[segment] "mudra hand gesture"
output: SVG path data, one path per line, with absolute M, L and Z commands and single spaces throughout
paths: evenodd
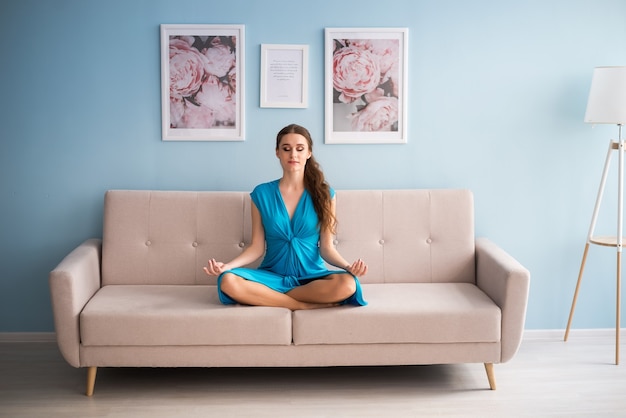
M 346 266 L 344 269 L 355 276 L 359 277 L 363 276 L 367 273 L 368 269 L 368 268 L 367 264 L 360 258 L 351 264 Z
M 223 272 L 228 270 L 228 268 L 225 268 L 226 264 L 222 262 L 219 262 L 214 259 L 209 259 L 208 264 L 204 269 L 205 273 L 210 276 L 218 276 L 222 274 Z

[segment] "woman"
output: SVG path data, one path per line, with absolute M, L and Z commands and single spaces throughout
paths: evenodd
M 218 276 L 218 294 L 223 304 L 239 303 L 249 305 L 284 307 L 294 310 L 322 308 L 347 303 L 366 306 L 357 277 L 366 274 L 368 267 L 361 259 L 349 264 L 338 252 L 333 243 L 336 223 L 334 190 L 326 183 L 324 176 L 312 154 L 312 140 L 307 128 L 293 124 L 284 128 L 278 133 L 276 143 L 276 154 L 284 171 L 281 179 L 259 185 L 251 192 L 252 206 L 252 243 L 237 257 L 226 263 L 211 259 L 204 269 L 207 275 Z M 265 252 L 265 257 L 258 269 L 242 268 L 261 257 Z M 343 270 L 330 271 L 325 267 L 324 261 Z

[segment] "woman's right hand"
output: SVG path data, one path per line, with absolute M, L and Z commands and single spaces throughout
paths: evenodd
M 208 261 L 208 265 L 204 268 L 205 273 L 210 276 L 218 276 L 228 269 L 226 268 L 224 263 L 216 261 L 215 259 L 211 259 Z

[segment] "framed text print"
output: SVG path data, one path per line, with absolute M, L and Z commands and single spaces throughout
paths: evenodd
M 161 25 L 161 68 L 162 112 L 162 140 L 175 141 L 244 141 L 244 78 L 244 25 Z
M 407 142 L 407 106 L 408 28 L 326 28 L 325 33 L 325 143 L 334 144 L 401 144 Z
M 306 108 L 308 104 L 308 45 L 277 45 L 261 44 L 261 62 L 260 107 L 286 108 Z

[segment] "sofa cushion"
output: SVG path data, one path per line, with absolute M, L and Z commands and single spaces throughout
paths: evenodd
M 250 307 L 242 306 L 225 306 L 219 302 L 215 286 L 189 285 L 112 285 L 101 288 L 87 304 L 80 316 L 80 324 L 82 344 L 86 346 L 170 346 L 203 345 L 290 345 L 292 340 L 291 325 L 291 311 L 283 308 Z
M 495 342 L 500 341 L 501 331 L 501 312 L 499 307 L 475 285 L 467 283 L 389 283 L 385 284 L 363 284 L 363 293 L 368 302 L 368 306 L 362 307 L 344 306 L 328 309 L 294 312 L 294 320 L 293 331 L 295 344 L 352 344 L 381 343 L 450 343 Z

